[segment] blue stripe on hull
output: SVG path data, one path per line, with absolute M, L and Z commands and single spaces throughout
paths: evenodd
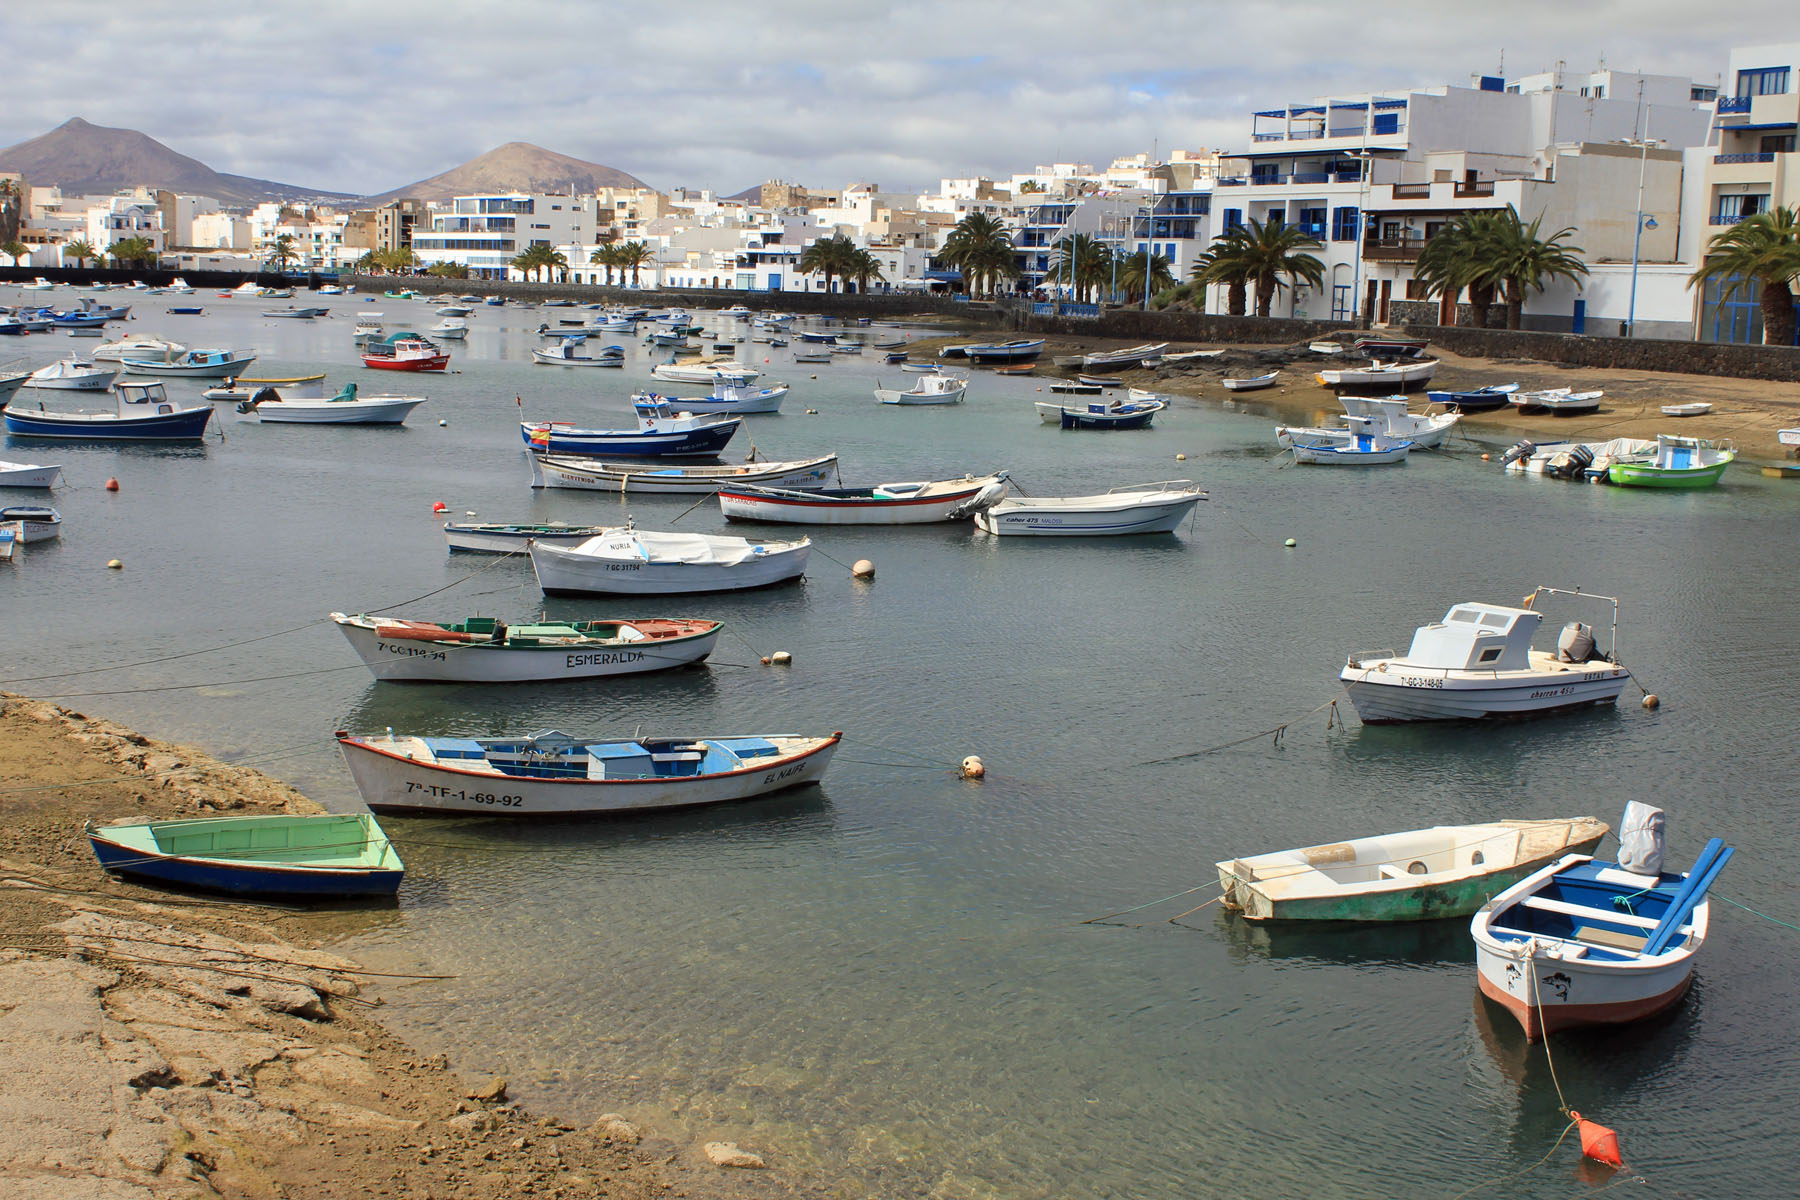
M 3 411 L 7 433 L 16 436 L 56 438 L 84 440 L 200 440 L 212 415 L 210 408 L 152 417 L 122 419 L 115 421 L 60 421 L 54 414 L 9 408 Z
M 396 870 L 330 871 L 315 868 L 237 867 L 224 863 L 178 858 L 149 859 L 140 854 L 97 841 L 90 842 L 103 869 L 181 887 L 245 895 L 296 896 L 332 896 L 393 895 L 397 892 L 404 872 Z

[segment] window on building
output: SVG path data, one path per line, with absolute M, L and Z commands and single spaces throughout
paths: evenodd
M 1302 231 L 1317 240 L 1324 241 L 1326 234 L 1326 223 L 1328 210 L 1324 207 L 1310 207 L 1298 209 L 1297 222 Z
M 1796 147 L 1796 134 L 1789 133 L 1784 135 L 1765 135 L 1760 140 L 1760 149 L 1762 153 L 1792 153 Z
M 1229 233 L 1242 227 L 1244 223 L 1242 209 L 1228 208 L 1223 210 L 1222 233 Z
M 1357 239 L 1360 213 L 1356 207 L 1335 207 L 1333 214 L 1332 241 L 1352 241 Z
M 1738 72 L 1737 97 L 1748 97 L 1786 93 L 1789 89 L 1790 69 L 1785 66 L 1742 71 Z
M 1428 299 L 1430 294 L 1426 283 L 1417 279 L 1407 279 L 1405 287 L 1405 297 L 1409 300 L 1421 300 Z
M 1701 103 L 1711 103 L 1717 99 L 1718 89 L 1713 87 L 1693 86 L 1690 92 L 1690 98 L 1692 102 Z

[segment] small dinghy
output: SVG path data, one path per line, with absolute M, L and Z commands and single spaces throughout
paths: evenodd
M 507 554 L 524 553 L 530 541 L 540 541 L 556 544 L 571 545 L 608 532 L 611 526 L 575 526 L 556 523 L 536 524 L 482 523 L 445 523 L 444 530 L 449 551 Z
M 471 738 L 394 735 L 356 736 L 338 731 L 340 749 L 366 805 L 378 811 L 437 814 L 589 816 L 654 811 L 738 801 L 817 783 L 843 736 L 762 735 L 700 738 L 642 737 L 624 741 L 586 740 L 555 731 L 514 738 Z
M 837 476 L 837 454 L 802 460 L 696 465 L 662 465 L 656 460 L 621 462 L 585 458 L 535 454 L 531 456 L 533 488 L 557 487 L 580 490 L 700 495 L 714 493 L 727 484 L 758 483 L 789 489 L 824 487 Z
M 978 529 L 1000 536 L 1111 536 L 1173 532 L 1199 502 L 1209 498 L 1188 479 L 1118 487 L 1097 495 L 1061 497 L 1009 496 L 974 516 Z
M 1561 819 L 1519 820 L 1431 828 L 1362 838 L 1217 862 L 1224 906 L 1251 920 L 1406 921 L 1468 917 L 1491 898 L 1533 872 L 1571 853 L 1592 853 L 1609 828 L 1593 816 Z
M 1471 921 L 1480 991 L 1518 1020 L 1528 1041 L 1539 1041 L 1552 1032 L 1582 1026 L 1624 1024 L 1648 1018 L 1676 1004 L 1689 989 L 1697 957 L 1708 936 L 1710 908 L 1707 892 L 1735 852 L 1719 838 L 1710 839 L 1686 874 L 1663 871 L 1663 814 L 1660 810 L 1632 801 L 1621 826 L 1621 852 L 1617 863 L 1573 853 L 1539 870 L 1495 897 Z
M 1377 360 L 1366 366 L 1330 368 L 1317 372 L 1315 377 L 1320 385 L 1334 389 L 1354 387 L 1388 387 L 1401 390 L 1428 382 L 1440 363 L 1435 359 L 1411 359 L 1405 361 L 1384 363 Z
M 396 894 L 404 872 L 403 864 L 373 815 L 349 814 L 236 816 L 83 827 L 96 857 L 104 870 L 185 888 L 258 896 L 341 897 Z
M 509 624 L 495 618 L 472 617 L 460 623 L 439 623 L 333 612 L 331 617 L 378 681 L 494 683 L 591 679 L 669 669 L 702 661 L 711 654 L 723 624 L 710 620 L 661 618 Z
M 61 465 L 50 465 L 12 462 L 0 460 L 0 488 L 21 488 L 48 489 L 54 487 L 62 470 Z
M 1431 390 L 1426 395 L 1431 403 L 1455 408 L 1461 412 L 1467 413 L 1496 410 L 1507 407 L 1513 395 L 1520 390 L 1517 382 L 1497 385 L 1487 385 L 1480 388 L 1461 390 Z
M 1395 438 L 1379 432 L 1375 420 L 1367 417 L 1345 416 L 1346 427 L 1341 436 L 1332 430 L 1310 429 L 1291 430 L 1284 426 L 1277 428 L 1277 441 L 1284 444 L 1296 462 L 1315 465 L 1368 466 L 1404 463 L 1416 443 L 1407 439 Z
M 614 529 L 571 547 L 534 542 L 528 549 L 540 588 L 547 594 L 601 594 L 662 595 L 747 590 L 797 580 L 803 573 L 812 545 L 811 540 L 753 542 L 738 537 L 636 530 L 629 527 Z
M 1247 391 L 1258 390 L 1270 387 L 1276 383 L 1279 371 L 1272 371 L 1262 375 L 1246 377 L 1227 377 L 1222 380 L 1222 386 L 1229 391 Z
M 1441 621 L 1417 628 L 1407 653 L 1386 650 L 1352 653 L 1339 677 L 1365 725 L 1415 721 L 1521 718 L 1614 703 L 1632 676 L 1616 659 L 1617 599 L 1540 585 L 1517 607 L 1472 602 L 1454 605 Z M 1540 600 L 1559 595 L 1613 605 L 1613 647 L 1608 654 L 1599 653 L 1592 627 L 1577 621 L 1563 626 L 1555 652 L 1534 650 L 1530 642 L 1544 619 L 1536 607 Z
M 1510 398 L 1510 403 L 1520 412 L 1538 412 L 1547 411 L 1555 415 L 1572 415 L 1597 411 L 1604 393 L 1599 390 L 1578 393 L 1569 388 L 1516 392 Z
M 1661 434 L 1657 439 L 1654 454 L 1646 461 L 1621 461 L 1612 463 L 1607 469 L 1607 481 L 1619 486 L 1670 489 L 1697 489 L 1715 486 L 1727 468 L 1736 459 L 1735 450 L 1731 443 Z
M 1004 471 L 992 475 L 951 480 L 886 483 L 866 488 L 836 488 L 805 491 L 758 485 L 726 485 L 718 493 L 721 511 L 727 519 L 780 523 L 851 525 L 891 525 L 931 523 L 967 519 L 1005 495 L 1008 476 Z
M 1372 358 L 1387 358 L 1394 359 L 1416 357 L 1429 345 L 1428 340 L 1374 335 L 1356 336 L 1351 342 L 1356 353 Z
M 1124 401 L 1091 402 L 1081 407 L 1038 403 L 1039 418 L 1047 422 L 1054 419 L 1062 430 L 1128 430 L 1149 428 L 1156 413 L 1163 411 L 1168 406 L 1162 400 Z M 1046 408 L 1056 409 L 1054 418 L 1046 412 Z
M 18 543 L 24 544 L 59 539 L 62 520 L 59 511 L 52 507 L 41 505 L 0 506 L 0 522 L 14 527 Z
M 1666 416 L 1684 418 L 1705 415 L 1712 411 L 1713 405 L 1709 402 L 1688 402 L 1660 406 L 1661 413 Z
M 891 405 L 944 405 L 958 403 L 964 399 L 968 382 L 961 378 L 941 373 L 921 374 L 910 389 L 902 390 L 877 387 L 873 391 L 879 403 Z

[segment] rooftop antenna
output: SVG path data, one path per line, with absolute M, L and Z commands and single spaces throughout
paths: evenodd
M 1504 47 L 1499 48 L 1498 64 L 1496 74 L 1504 78 L 1505 73 L 1504 66 Z

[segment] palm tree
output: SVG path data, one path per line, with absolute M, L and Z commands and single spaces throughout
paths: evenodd
M 1239 226 L 1215 239 L 1209 249 L 1200 256 L 1191 271 L 1190 278 L 1198 286 L 1221 284 L 1227 287 L 1227 314 L 1240 317 L 1246 314 L 1249 281 L 1248 264 L 1244 255 L 1245 229 Z
M 984 281 L 988 283 L 990 292 L 1000 278 L 1016 277 L 1018 273 L 1014 247 L 1004 225 L 994 217 L 983 213 L 969 213 L 948 235 L 938 255 L 939 261 L 962 272 L 965 291 L 974 294 L 979 292 Z
M 1529 292 L 1542 292 L 1548 283 L 1558 278 L 1565 278 L 1573 282 L 1590 274 L 1580 256 L 1584 253 L 1581 247 L 1562 240 L 1577 231 L 1572 227 L 1564 227 L 1546 239 L 1540 236 L 1543 213 L 1527 225 L 1521 221 L 1516 210 L 1510 206 L 1496 214 L 1489 239 L 1483 246 L 1491 272 L 1500 279 L 1507 310 L 1507 329 L 1521 329 L 1523 304 Z
M 464 264 L 449 262 L 438 262 L 427 268 L 426 273 L 434 277 L 464 279 L 468 278 L 470 269 Z
M 1072 288 L 1077 302 L 1086 303 L 1090 295 L 1110 279 L 1112 270 L 1112 254 L 1108 247 L 1090 234 L 1075 233 L 1058 240 L 1058 249 L 1050 264 L 1052 281 Z
M 270 248 L 268 259 L 269 266 L 277 273 L 284 273 L 287 267 L 298 260 L 298 255 L 295 250 L 295 239 L 293 235 L 284 233 L 276 236 Z
M 544 267 L 546 272 L 554 272 L 555 281 L 560 282 L 566 281 L 566 272 L 569 264 L 565 255 L 553 248 L 546 247 L 547 252 L 544 257 Z
M 829 293 L 832 289 L 833 276 L 849 274 L 857 248 L 847 237 L 834 236 L 813 241 L 804 248 L 796 263 L 797 270 L 804 274 L 819 273 L 825 275 L 825 291 Z
M 107 255 L 120 265 L 125 266 L 136 264 L 155 264 L 159 254 L 147 239 L 140 237 L 130 237 L 114 243 L 108 248 Z
M 589 253 L 589 264 L 604 267 L 604 286 L 612 287 L 612 274 L 618 258 L 618 247 L 609 243 L 594 247 Z
M 1170 268 L 1169 260 L 1147 249 L 1127 256 L 1121 261 L 1118 282 L 1125 291 L 1128 303 L 1135 303 L 1144 299 L 1146 294 L 1146 275 L 1148 279 L 1148 293 L 1156 294 L 1175 286 L 1177 281 Z
M 397 247 L 376 252 L 376 263 L 392 274 L 402 274 L 410 271 L 417 265 L 417 257 L 409 247 Z
M 643 241 L 631 240 L 616 246 L 617 264 L 621 272 L 621 280 L 626 269 L 630 269 L 632 286 L 638 286 L 640 267 L 649 265 L 655 261 L 655 252 Z
M 546 271 L 557 265 L 567 266 L 566 260 L 546 244 L 534 243 L 510 261 L 510 266 L 519 270 L 529 279 L 533 272 L 537 272 L 541 280 Z
M 1454 313 L 1463 289 L 1468 289 L 1473 325 L 1486 328 L 1491 306 L 1501 282 L 1483 246 L 1496 240 L 1496 212 L 1467 212 L 1458 215 L 1426 242 L 1414 267 L 1414 277 L 1424 283 L 1428 295 L 1447 296 Z
M 29 247 L 15 238 L 0 244 L 0 251 L 7 255 L 11 259 L 14 266 L 18 266 L 21 258 L 29 252 Z
M 376 251 L 370 250 L 359 257 L 352 265 L 354 270 L 359 273 L 370 273 L 379 269 Z
M 1323 286 L 1324 266 L 1321 260 L 1306 251 L 1322 248 L 1321 244 L 1298 227 L 1274 222 L 1260 223 L 1251 218 L 1243 228 L 1243 236 L 1235 253 L 1243 259 L 1245 281 L 1254 288 L 1257 316 L 1270 316 L 1274 294 L 1282 287 L 1304 281 L 1317 288 Z
M 867 292 L 870 283 L 886 279 L 880 263 L 868 250 L 857 248 L 851 257 L 845 276 L 855 282 L 859 292 Z
M 1763 345 L 1792 345 L 1795 339 L 1796 313 L 1791 281 L 1800 273 L 1800 207 L 1780 206 L 1746 218 L 1709 239 L 1702 266 L 1689 279 L 1690 286 L 1714 279 L 1722 280 L 1720 300 L 1726 300 L 1747 288 L 1760 288 L 1759 301 L 1763 324 Z
M 76 240 L 65 245 L 63 251 L 65 256 L 74 259 L 78 269 L 82 268 L 88 260 L 95 259 L 99 257 L 93 246 L 85 240 Z

